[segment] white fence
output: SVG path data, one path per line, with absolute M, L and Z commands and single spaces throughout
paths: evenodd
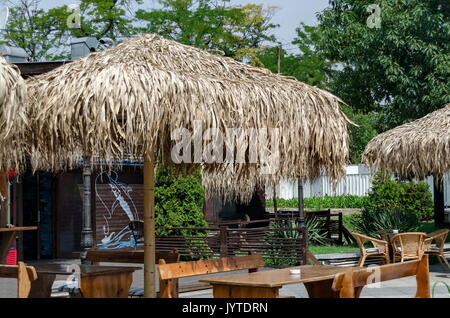
M 350 195 L 363 196 L 367 195 L 371 187 L 371 180 L 372 176 L 366 165 L 354 165 L 346 167 L 346 175 L 338 184 L 334 191 L 329 178 L 325 175 L 323 175 L 311 182 L 305 182 L 304 187 L 304 198 L 315 197 L 323 197 L 326 195 L 334 196 L 341 195 Z M 298 197 L 298 189 L 297 180 L 284 180 L 277 185 L 276 190 L 277 198 L 290 199 Z M 444 198 L 446 206 L 450 206 L 450 173 L 445 175 L 444 182 Z M 428 183 L 431 192 L 434 196 L 433 177 L 428 177 L 425 181 Z M 273 190 L 270 188 L 266 188 L 266 194 L 268 198 L 273 198 Z

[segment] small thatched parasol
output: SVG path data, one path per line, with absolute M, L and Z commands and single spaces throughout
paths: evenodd
M 367 146 L 363 155 L 363 161 L 369 165 L 374 166 L 394 172 L 400 176 L 405 177 L 413 177 L 424 178 L 429 175 L 433 175 L 441 178 L 444 174 L 450 170 L 450 103 L 443 108 L 410 123 L 405 124 L 383 133 L 373 138 Z
M 399 176 L 408 178 L 415 177 L 422 179 L 430 175 L 434 176 L 435 180 L 434 189 L 435 219 L 436 225 L 442 225 L 444 221 L 444 208 L 443 177 L 446 172 L 450 171 L 450 103 L 443 108 L 429 114 L 424 117 L 407 124 L 402 125 L 377 136 L 368 144 L 363 155 L 363 161 L 370 166 L 393 172 Z
M 0 55 L 0 141 L 0 167 L 5 170 L 15 166 L 19 169 L 22 162 L 24 149 L 22 144 L 23 136 L 27 123 L 25 115 L 24 106 L 26 102 L 26 87 L 25 82 L 20 75 L 20 72 L 16 66 L 10 64 Z
M 273 154 L 280 150 L 276 161 L 280 165 L 271 173 L 261 173 L 261 163 L 202 163 L 206 191 L 224 194 L 238 193 L 243 198 L 248 198 L 257 183 L 273 183 L 280 178 L 315 178 L 323 168 L 334 181 L 341 177 L 348 158 L 347 118 L 339 107 L 341 101 L 330 93 L 294 80 L 220 56 L 151 35 L 146 35 L 123 42 L 116 47 L 91 55 L 29 80 L 30 103 L 28 113 L 33 120 L 30 126 L 29 143 L 33 150 L 31 154 L 34 167 L 54 170 L 63 169 L 77 163 L 82 155 L 117 160 L 127 153 L 145 153 L 144 181 L 145 201 L 144 220 L 146 224 L 145 239 L 146 254 L 153 259 L 146 259 L 146 286 L 153 284 L 154 252 L 154 225 L 153 166 L 155 155 L 167 165 L 178 168 L 172 161 L 169 154 L 175 143 L 171 138 L 171 132 L 182 127 L 193 133 L 199 120 L 203 129 L 216 128 L 223 131 L 228 128 L 251 129 L 279 129 L 279 135 L 257 135 L 238 146 L 226 145 L 234 155 L 248 158 L 255 154 L 252 149 L 264 149 Z M 201 138 L 200 142 L 205 150 L 211 141 Z M 150 292 L 145 296 L 154 295 L 154 290 Z

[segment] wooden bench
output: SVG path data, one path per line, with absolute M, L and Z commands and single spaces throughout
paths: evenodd
M 172 264 L 168 264 L 162 259 L 160 260 L 158 269 L 160 281 L 160 298 L 177 298 L 179 293 L 178 284 L 178 279 L 181 278 L 209 274 L 243 270 L 248 270 L 250 273 L 258 271 L 258 268 L 264 267 L 264 261 L 262 256 L 257 254 L 251 254 L 247 256 L 228 257 L 210 260 L 204 260 L 189 262 L 183 262 Z
M 17 278 L 18 283 L 17 294 L 17 298 L 28 298 L 31 288 L 31 282 L 37 279 L 37 274 L 35 268 L 31 266 L 26 266 L 23 262 L 19 262 L 18 265 L 0 265 L 0 278 Z
M 336 274 L 333 284 L 333 290 L 339 292 L 340 298 L 358 298 L 364 286 L 369 284 L 381 282 L 411 276 L 416 276 L 417 288 L 415 298 L 430 298 L 430 290 L 429 269 L 428 256 L 424 255 L 420 260 L 417 260 L 379 266 L 356 269 L 351 269 L 347 272 Z

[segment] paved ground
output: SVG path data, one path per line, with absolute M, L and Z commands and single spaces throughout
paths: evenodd
M 367 287 L 362 291 L 361 298 L 409 298 L 414 296 L 416 288 L 415 276 L 384 282 L 379 285 L 372 288 Z M 14 279 L 0 279 L 0 298 L 10 298 L 16 296 L 17 286 L 16 288 L 17 281 Z M 431 288 L 437 282 L 444 282 L 450 285 L 450 272 L 442 273 L 439 265 L 430 265 L 430 272 Z M 286 296 L 293 296 L 299 298 L 309 298 L 302 283 L 297 285 L 289 285 L 282 288 L 280 294 Z M 202 291 L 186 293 L 180 295 L 181 298 L 212 298 L 212 293 L 210 289 Z M 446 288 L 443 284 L 438 283 L 434 289 L 434 298 L 450 298 L 450 295 Z M 133 287 L 139 288 L 143 286 L 143 270 L 139 270 L 134 273 Z M 183 285 L 192 283 L 197 281 L 199 277 L 194 278 L 182 279 L 180 283 Z M 65 277 L 57 277 L 54 286 L 55 290 L 61 284 L 65 283 Z M 78 260 L 62 260 L 57 263 L 74 263 Z M 55 296 L 63 296 L 64 294 L 55 293 Z M 108 265 L 112 265 L 110 262 Z

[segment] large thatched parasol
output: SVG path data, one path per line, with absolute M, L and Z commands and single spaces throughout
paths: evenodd
M 249 197 L 257 183 L 272 183 L 282 177 L 293 178 L 315 178 L 323 168 L 334 181 L 343 175 L 348 156 L 347 118 L 339 107 L 340 99 L 327 92 L 265 70 L 249 66 L 233 60 L 151 35 L 145 35 L 124 42 L 116 47 L 91 55 L 29 80 L 30 101 L 28 112 L 31 119 L 29 144 L 33 149 L 31 154 L 34 167 L 54 170 L 63 169 L 77 163 L 82 155 L 104 158 L 108 160 L 120 159 L 125 153 L 145 153 L 144 181 L 145 201 L 144 220 L 146 224 L 145 242 L 146 256 L 146 286 L 154 284 L 154 229 L 153 164 L 156 156 L 167 165 L 177 168 L 203 166 L 205 191 L 223 194 L 239 193 L 244 199 Z M 195 132 L 200 121 L 201 129 L 216 128 L 224 132 L 227 128 L 252 129 L 269 129 L 266 134 L 258 134 L 243 138 L 243 143 L 237 145 L 225 144 L 223 148 L 230 150 L 234 157 L 244 158 L 246 162 L 208 163 L 195 161 L 189 165 L 176 165 L 169 154 L 176 142 L 171 139 L 171 133 L 181 128 L 193 133 L 192 142 L 198 140 Z M 261 149 L 273 154 L 280 153 L 267 162 L 274 169 L 264 170 L 260 160 L 247 160 L 256 154 L 257 159 L 261 159 Z M 199 143 L 206 149 L 212 141 L 200 138 Z M 145 296 L 154 295 L 154 290 L 148 291 Z
M 26 102 L 26 88 L 25 81 L 23 80 L 17 67 L 8 63 L 1 55 L 0 57 L 0 141 L 0 165 L 2 169 L 7 169 L 15 166 L 19 168 L 22 161 L 24 149 L 22 147 L 23 134 L 25 130 L 27 123 L 25 115 L 24 106 Z
M 383 133 L 373 138 L 367 146 L 363 155 L 363 161 L 371 166 L 376 166 L 394 172 L 403 177 L 413 177 L 423 178 L 429 175 L 433 175 L 441 177 L 450 170 L 450 103 L 447 106 L 410 123 L 405 124 Z
M 407 178 L 416 177 L 422 179 L 429 175 L 433 175 L 441 186 L 435 188 L 435 197 L 436 223 L 441 224 L 443 220 L 444 207 L 443 206 L 442 179 L 444 174 L 450 170 L 450 103 L 443 108 L 410 123 L 405 124 L 383 133 L 377 136 L 369 142 L 363 155 L 363 161 L 370 166 L 376 167 L 396 173 L 398 176 Z

